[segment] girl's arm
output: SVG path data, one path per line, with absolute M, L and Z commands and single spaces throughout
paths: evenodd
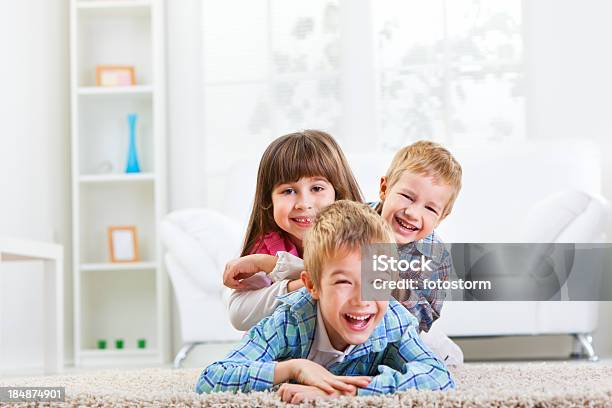
M 284 280 L 263 288 L 254 290 L 235 290 L 230 294 L 228 309 L 231 324 L 238 330 L 248 330 L 265 317 L 270 316 L 280 303 L 276 297 L 287 293 L 288 280 Z
M 266 254 L 250 254 L 227 262 L 223 275 L 223 282 L 225 286 L 234 289 L 253 289 L 258 288 L 248 284 L 251 277 L 261 272 L 267 274 L 272 271 L 277 261 L 277 257 Z M 270 281 L 259 287 L 268 286 Z
M 230 261 L 226 265 L 223 277 L 224 285 L 232 289 L 252 289 L 242 283 L 242 281 L 259 272 L 265 272 L 274 281 L 281 281 L 286 279 L 293 280 L 300 279 L 300 275 L 304 268 L 304 264 L 302 259 L 287 252 L 279 251 L 276 256 L 265 254 L 255 254 L 249 255 Z
M 244 276 L 246 270 L 251 271 L 257 271 L 270 272 L 269 276 L 276 281 L 270 286 L 249 290 L 244 284 L 244 290 L 234 290 L 230 296 L 228 308 L 231 323 L 238 330 L 248 330 L 262 319 L 272 314 L 280 303 L 276 297 L 301 288 L 303 285 L 299 279 L 300 273 L 304 268 L 302 259 L 287 252 L 279 251 L 276 257 L 271 255 L 259 254 L 249 255 L 230 262 L 224 274 L 224 282 L 226 286 L 233 287 L 225 283 L 237 277 Z M 241 267 L 242 263 L 247 267 Z

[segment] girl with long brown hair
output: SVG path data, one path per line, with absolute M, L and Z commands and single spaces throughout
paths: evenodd
M 279 273 L 269 276 L 268 272 L 282 270 L 283 260 L 277 257 L 277 253 L 290 254 L 301 258 L 304 234 L 312 227 L 316 214 L 323 208 L 337 200 L 344 199 L 363 202 L 362 194 L 343 153 L 336 141 L 326 132 L 315 130 L 306 130 L 283 136 L 273 141 L 264 152 L 259 166 L 255 196 L 240 258 L 227 264 L 224 274 L 224 285 L 234 289 L 229 301 L 230 319 L 237 329 L 246 330 L 277 307 L 276 297 L 299 288 L 303 285 L 297 277 L 292 279 Z

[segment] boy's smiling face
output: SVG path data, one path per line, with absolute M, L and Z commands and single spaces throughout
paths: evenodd
M 420 240 L 430 234 L 448 214 L 443 213 L 453 194 L 453 188 L 449 185 L 438 182 L 432 177 L 413 173 L 409 171 L 404 171 L 396 183 L 390 189 L 384 176 L 381 180 L 380 197 L 383 202 L 381 216 L 391 226 L 398 244 L 404 244 Z
M 318 303 L 330 341 L 336 350 L 343 351 L 349 345 L 357 345 L 365 342 L 382 319 L 387 309 L 388 301 L 361 301 L 361 251 L 357 249 L 352 251 L 342 251 L 333 259 L 326 259 L 321 270 L 319 287 L 315 288 L 308 272 L 302 272 L 302 278 L 307 288 Z

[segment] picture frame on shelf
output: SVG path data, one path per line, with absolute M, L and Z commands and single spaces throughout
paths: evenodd
M 96 86 L 106 87 L 119 86 L 132 86 L 136 84 L 135 71 L 134 67 L 130 65 L 96 65 Z
M 138 241 L 137 237 L 136 226 L 110 226 L 108 229 L 108 239 L 110 259 L 112 263 L 133 262 L 139 262 L 138 247 Z

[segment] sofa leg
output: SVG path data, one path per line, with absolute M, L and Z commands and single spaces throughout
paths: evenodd
M 593 345 L 593 339 L 591 333 L 574 333 L 572 335 L 574 339 L 574 344 L 573 351 L 570 356 L 572 358 L 585 358 L 591 361 L 596 361 L 599 359 L 595 352 Z
M 177 354 L 174 360 L 174 368 L 180 368 L 181 365 L 183 361 L 191 351 L 198 343 L 186 343 L 188 344 L 184 344 Z

